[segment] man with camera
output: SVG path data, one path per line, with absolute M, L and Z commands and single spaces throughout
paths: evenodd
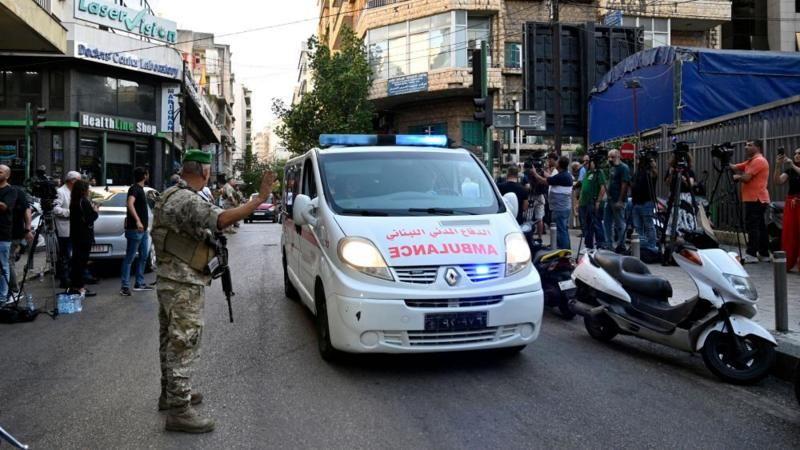
M 157 275 L 157 295 L 159 303 L 159 349 L 161 368 L 161 395 L 158 402 L 158 410 L 167 411 L 165 430 L 192 433 L 203 433 L 213 431 L 215 425 L 213 420 L 201 416 L 191 407 L 202 402 L 202 394 L 192 392 L 189 375 L 193 362 L 197 359 L 203 330 L 204 290 L 212 281 L 212 267 L 217 259 L 216 246 L 211 244 L 210 237 L 250 215 L 271 194 L 275 176 L 270 172 L 264 173 L 258 196 L 243 205 L 224 211 L 199 194 L 210 179 L 212 153 L 191 149 L 186 151 L 181 170 L 181 179 L 177 185 L 164 191 L 156 204 L 153 221 L 152 236 L 158 260 Z
M 624 250 L 626 225 L 624 215 L 627 202 L 628 190 L 631 180 L 630 170 L 627 164 L 622 162 L 620 151 L 615 149 L 608 152 L 609 170 L 609 175 L 607 191 L 607 200 L 604 212 L 604 228 L 607 241 L 613 251 L 620 252 Z
M 769 259 L 769 243 L 764 214 L 770 201 L 767 185 L 770 171 L 768 162 L 763 155 L 763 143 L 759 140 L 751 140 L 746 143 L 745 150 L 747 160 L 738 164 L 730 164 L 730 169 L 735 173 L 733 179 L 742 183 L 741 195 L 745 214 L 745 226 L 748 234 L 747 251 L 745 258 L 745 263 L 754 263 L 760 261 L 759 257 Z
M 635 173 L 632 188 L 632 222 L 640 238 L 641 249 L 656 254 L 658 253 L 657 238 L 654 222 L 655 204 L 655 189 L 658 178 L 657 165 L 655 158 L 657 156 L 650 151 L 645 151 L 639 154 L 639 164 Z
M 546 178 L 540 175 L 534 170 L 532 174 L 536 182 L 540 185 L 549 186 L 549 201 L 551 216 L 557 227 L 557 245 L 559 249 L 571 249 L 568 227 L 568 223 L 571 207 L 573 180 L 569 170 L 569 158 L 566 156 L 561 156 L 557 161 L 556 169 L 557 173 Z
M 528 190 L 518 181 L 519 169 L 515 166 L 511 165 L 507 170 L 506 180 L 498 185 L 498 188 L 502 195 L 512 192 L 516 195 L 518 206 L 516 220 L 521 225 L 524 221 L 524 213 L 528 206 Z

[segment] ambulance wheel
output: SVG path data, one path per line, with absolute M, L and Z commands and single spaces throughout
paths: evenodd
M 330 338 L 330 331 L 325 294 L 321 282 L 317 281 L 315 288 L 316 322 L 317 328 L 319 353 L 324 360 L 328 362 L 335 362 L 341 358 L 341 352 L 335 349 L 332 344 Z
M 291 300 L 296 301 L 300 298 L 296 289 L 293 285 L 288 275 L 287 265 L 286 260 L 285 253 L 282 258 L 283 276 L 285 296 Z

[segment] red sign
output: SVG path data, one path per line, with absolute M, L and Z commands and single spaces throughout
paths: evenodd
M 635 151 L 635 144 L 628 142 L 624 142 L 620 147 L 620 151 L 621 159 L 632 160 L 634 159 Z

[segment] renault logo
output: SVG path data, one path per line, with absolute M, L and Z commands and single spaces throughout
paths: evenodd
M 446 269 L 444 276 L 446 283 L 451 286 L 455 286 L 457 283 L 460 277 L 456 269 L 452 267 L 450 267 Z

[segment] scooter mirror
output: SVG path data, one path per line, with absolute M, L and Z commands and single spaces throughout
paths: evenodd
M 518 214 L 518 200 L 516 194 L 512 192 L 504 194 L 503 196 L 506 206 L 510 211 L 512 215 L 516 218 Z

